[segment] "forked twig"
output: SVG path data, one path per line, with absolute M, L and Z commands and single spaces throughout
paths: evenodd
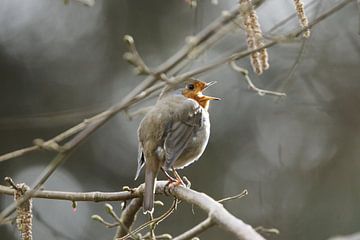
M 286 94 L 284 93 L 273 91 L 261 89 L 255 86 L 250 78 L 247 70 L 238 66 L 235 62 L 236 61 L 232 61 L 230 64 L 230 65 L 232 68 L 234 70 L 241 73 L 244 77 L 250 89 L 256 92 L 261 96 L 269 95 L 282 96 L 286 96 Z

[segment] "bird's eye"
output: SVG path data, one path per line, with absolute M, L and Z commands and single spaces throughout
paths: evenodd
M 196 87 L 192 84 L 188 84 L 187 87 L 189 90 L 194 90 L 195 88 Z

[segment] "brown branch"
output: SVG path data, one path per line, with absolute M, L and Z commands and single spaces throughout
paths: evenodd
M 139 211 L 142 206 L 142 198 L 135 198 L 130 201 L 130 202 L 125 208 L 122 212 L 120 219 L 122 222 L 126 227 L 126 228 L 119 226 L 115 235 L 114 239 L 123 237 L 124 236 L 128 234 L 128 230 L 132 231 L 131 230 L 131 227 L 136 217 L 137 212 Z
M 74 192 L 52 191 L 40 190 L 33 194 L 32 198 L 50 199 L 55 200 L 64 200 L 80 202 L 81 201 L 99 202 L 110 201 L 123 201 L 135 198 L 142 197 L 142 191 L 139 187 L 131 191 L 111 192 L 97 192 L 99 191 L 91 192 Z M 10 195 L 14 195 L 15 190 L 10 187 L 0 185 L 0 194 Z
M 164 213 L 158 217 L 154 218 L 151 214 L 151 220 L 145 223 L 138 227 L 134 230 L 130 232 L 126 235 L 120 238 L 117 239 L 120 240 L 124 240 L 133 235 L 137 233 L 142 230 L 148 226 L 150 227 L 150 235 L 151 239 L 156 239 L 154 229 L 155 231 L 155 228 L 159 223 L 163 221 L 171 215 L 176 209 L 178 203 L 178 199 L 176 198 L 175 198 L 171 207 Z M 164 192 L 168 189 L 167 186 L 169 184 L 166 184 L 162 190 Z M 144 238 L 146 238 L 145 235 Z
M 180 186 L 176 186 L 169 189 L 168 190 L 167 181 L 158 181 L 156 185 L 156 194 L 164 194 L 169 193 L 181 201 L 196 205 L 207 213 L 212 222 L 218 225 L 225 230 L 230 232 L 239 239 L 263 240 L 264 238 L 259 235 L 253 228 L 234 216 L 225 209 L 222 204 L 219 203 L 215 200 L 205 194 Z M 141 184 L 139 187 L 125 191 L 113 193 L 104 193 L 100 192 L 84 193 L 59 192 L 55 191 L 45 191 L 41 190 L 33 194 L 32 198 L 42 198 L 58 200 L 81 201 L 113 201 L 116 197 L 116 200 L 126 200 L 141 197 L 144 189 L 144 184 Z M 15 192 L 10 187 L 0 186 L 0 193 L 11 195 Z M 135 203 L 139 205 L 139 202 Z
M 213 220 L 212 222 L 212 219 L 208 217 L 208 218 L 198 224 L 192 228 L 172 239 L 175 240 L 182 240 L 191 239 L 197 236 L 208 229 L 214 226 L 215 224 Z M 241 192 L 241 193 L 234 196 L 228 197 L 222 199 L 217 201 L 217 202 L 221 203 L 232 200 L 239 199 L 247 195 L 248 193 L 248 191 L 246 189 Z
M 203 210 L 208 213 L 210 219 L 222 228 L 227 231 L 233 234 L 238 239 L 264 240 L 264 238 L 256 232 L 253 228 L 234 216 L 225 209 L 222 204 L 219 203 L 205 194 L 197 192 L 193 190 L 181 187 L 177 187 L 169 190 L 176 197 L 183 201 L 193 204 L 197 206 Z
M 205 231 L 215 225 L 215 224 L 211 219 L 209 216 L 208 218 L 201 222 L 200 223 L 189 230 L 185 232 L 174 238 L 172 239 L 175 240 L 184 240 L 191 239 L 197 236 L 201 233 Z
M 282 96 L 286 96 L 286 94 L 285 93 L 272 91 L 261 89 L 255 86 L 250 78 L 247 70 L 238 66 L 235 62 L 236 61 L 232 61 L 230 64 L 230 65 L 232 68 L 234 70 L 241 73 L 244 77 L 250 89 L 256 92 L 261 96 L 268 95 Z

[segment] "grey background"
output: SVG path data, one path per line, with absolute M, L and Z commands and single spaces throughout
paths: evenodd
M 209 94 L 223 98 L 222 102 L 215 102 L 210 109 L 212 131 L 207 150 L 199 161 L 182 171 L 192 182 L 192 188 L 205 192 L 216 199 L 236 194 L 247 188 L 250 194 L 245 198 L 224 204 L 232 213 L 254 226 L 275 227 L 282 233 L 278 236 L 266 236 L 271 239 L 325 239 L 336 234 L 349 234 L 360 230 L 359 120 L 360 55 L 358 11 L 354 2 L 317 26 L 306 44 L 302 59 L 286 87 L 288 98 L 261 97 L 248 90 L 240 75 L 226 66 L 200 77 L 207 81 L 217 80 L 218 84 L 209 90 Z M 208 1 L 200 1 L 197 9 L 192 9 L 181 0 L 161 1 L 132 1 L 116 0 L 98 1 L 92 9 L 71 1 L 65 6 L 62 1 L 36 0 L 0 0 L 0 152 L 4 153 L 29 145 L 35 137 L 47 139 L 115 103 L 144 78 L 133 74 L 130 66 L 121 59 L 126 49 L 122 41 L 123 34 L 132 35 L 145 62 L 151 67 L 156 67 L 179 49 L 184 43 L 184 38 L 197 32 L 227 9 L 233 8 L 237 1 L 223 1 L 218 5 L 213 5 Z M 75 191 L 118 191 L 125 185 L 137 186 L 143 179 L 134 182 L 137 148 L 136 131 L 140 118 L 129 121 L 123 114 L 119 114 L 87 140 L 65 164 L 46 183 L 45 189 Z M 103 203 L 79 203 L 76 213 L 72 211 L 70 202 L 35 200 L 34 239 L 111 239 L 114 232 L 91 220 L 90 216 L 96 212 L 104 217 Z M 277 45 L 269 50 L 271 68 L 260 77 L 250 74 L 259 87 L 274 89 L 281 87 L 298 53 L 301 42 Z M 18 182 L 32 182 L 52 157 L 52 153 L 41 152 L 0 163 L 0 178 L 11 176 Z M 204 219 L 205 215 L 198 209 L 186 204 L 181 204 L 178 211 L 158 227 L 158 233 L 169 233 L 175 236 Z M 267 0 L 258 12 L 263 31 L 267 30 L 293 12 L 292 1 Z M 240 31 L 232 34 L 220 44 L 198 59 L 188 68 L 201 65 L 244 45 L 244 34 Z M 232 237 L 216 227 L 201 235 L 202 239 L 231 239 Z M 17 239 L 18 235 L 13 226 L 0 226 L 0 239 Z M 281 34 L 298 26 L 296 18 L 277 32 Z M 323 1 L 319 11 L 322 12 L 340 1 Z M 11 202 L 11 197 L 0 196 L 1 209 Z M 242 66 L 249 67 L 248 58 L 239 62 Z M 308 14 L 312 20 L 317 9 L 313 8 Z M 158 207 L 158 213 L 166 209 Z M 145 220 L 140 216 L 139 223 Z

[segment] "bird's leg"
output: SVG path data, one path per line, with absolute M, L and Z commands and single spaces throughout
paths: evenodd
M 180 176 L 177 172 L 173 166 L 172 169 L 172 170 L 175 176 L 176 180 L 175 184 L 178 185 L 186 186 L 186 184 L 185 184 Z
M 169 181 L 168 185 L 169 184 L 172 182 L 176 182 L 177 180 L 171 176 L 169 174 L 162 166 L 161 169 L 168 179 Z

